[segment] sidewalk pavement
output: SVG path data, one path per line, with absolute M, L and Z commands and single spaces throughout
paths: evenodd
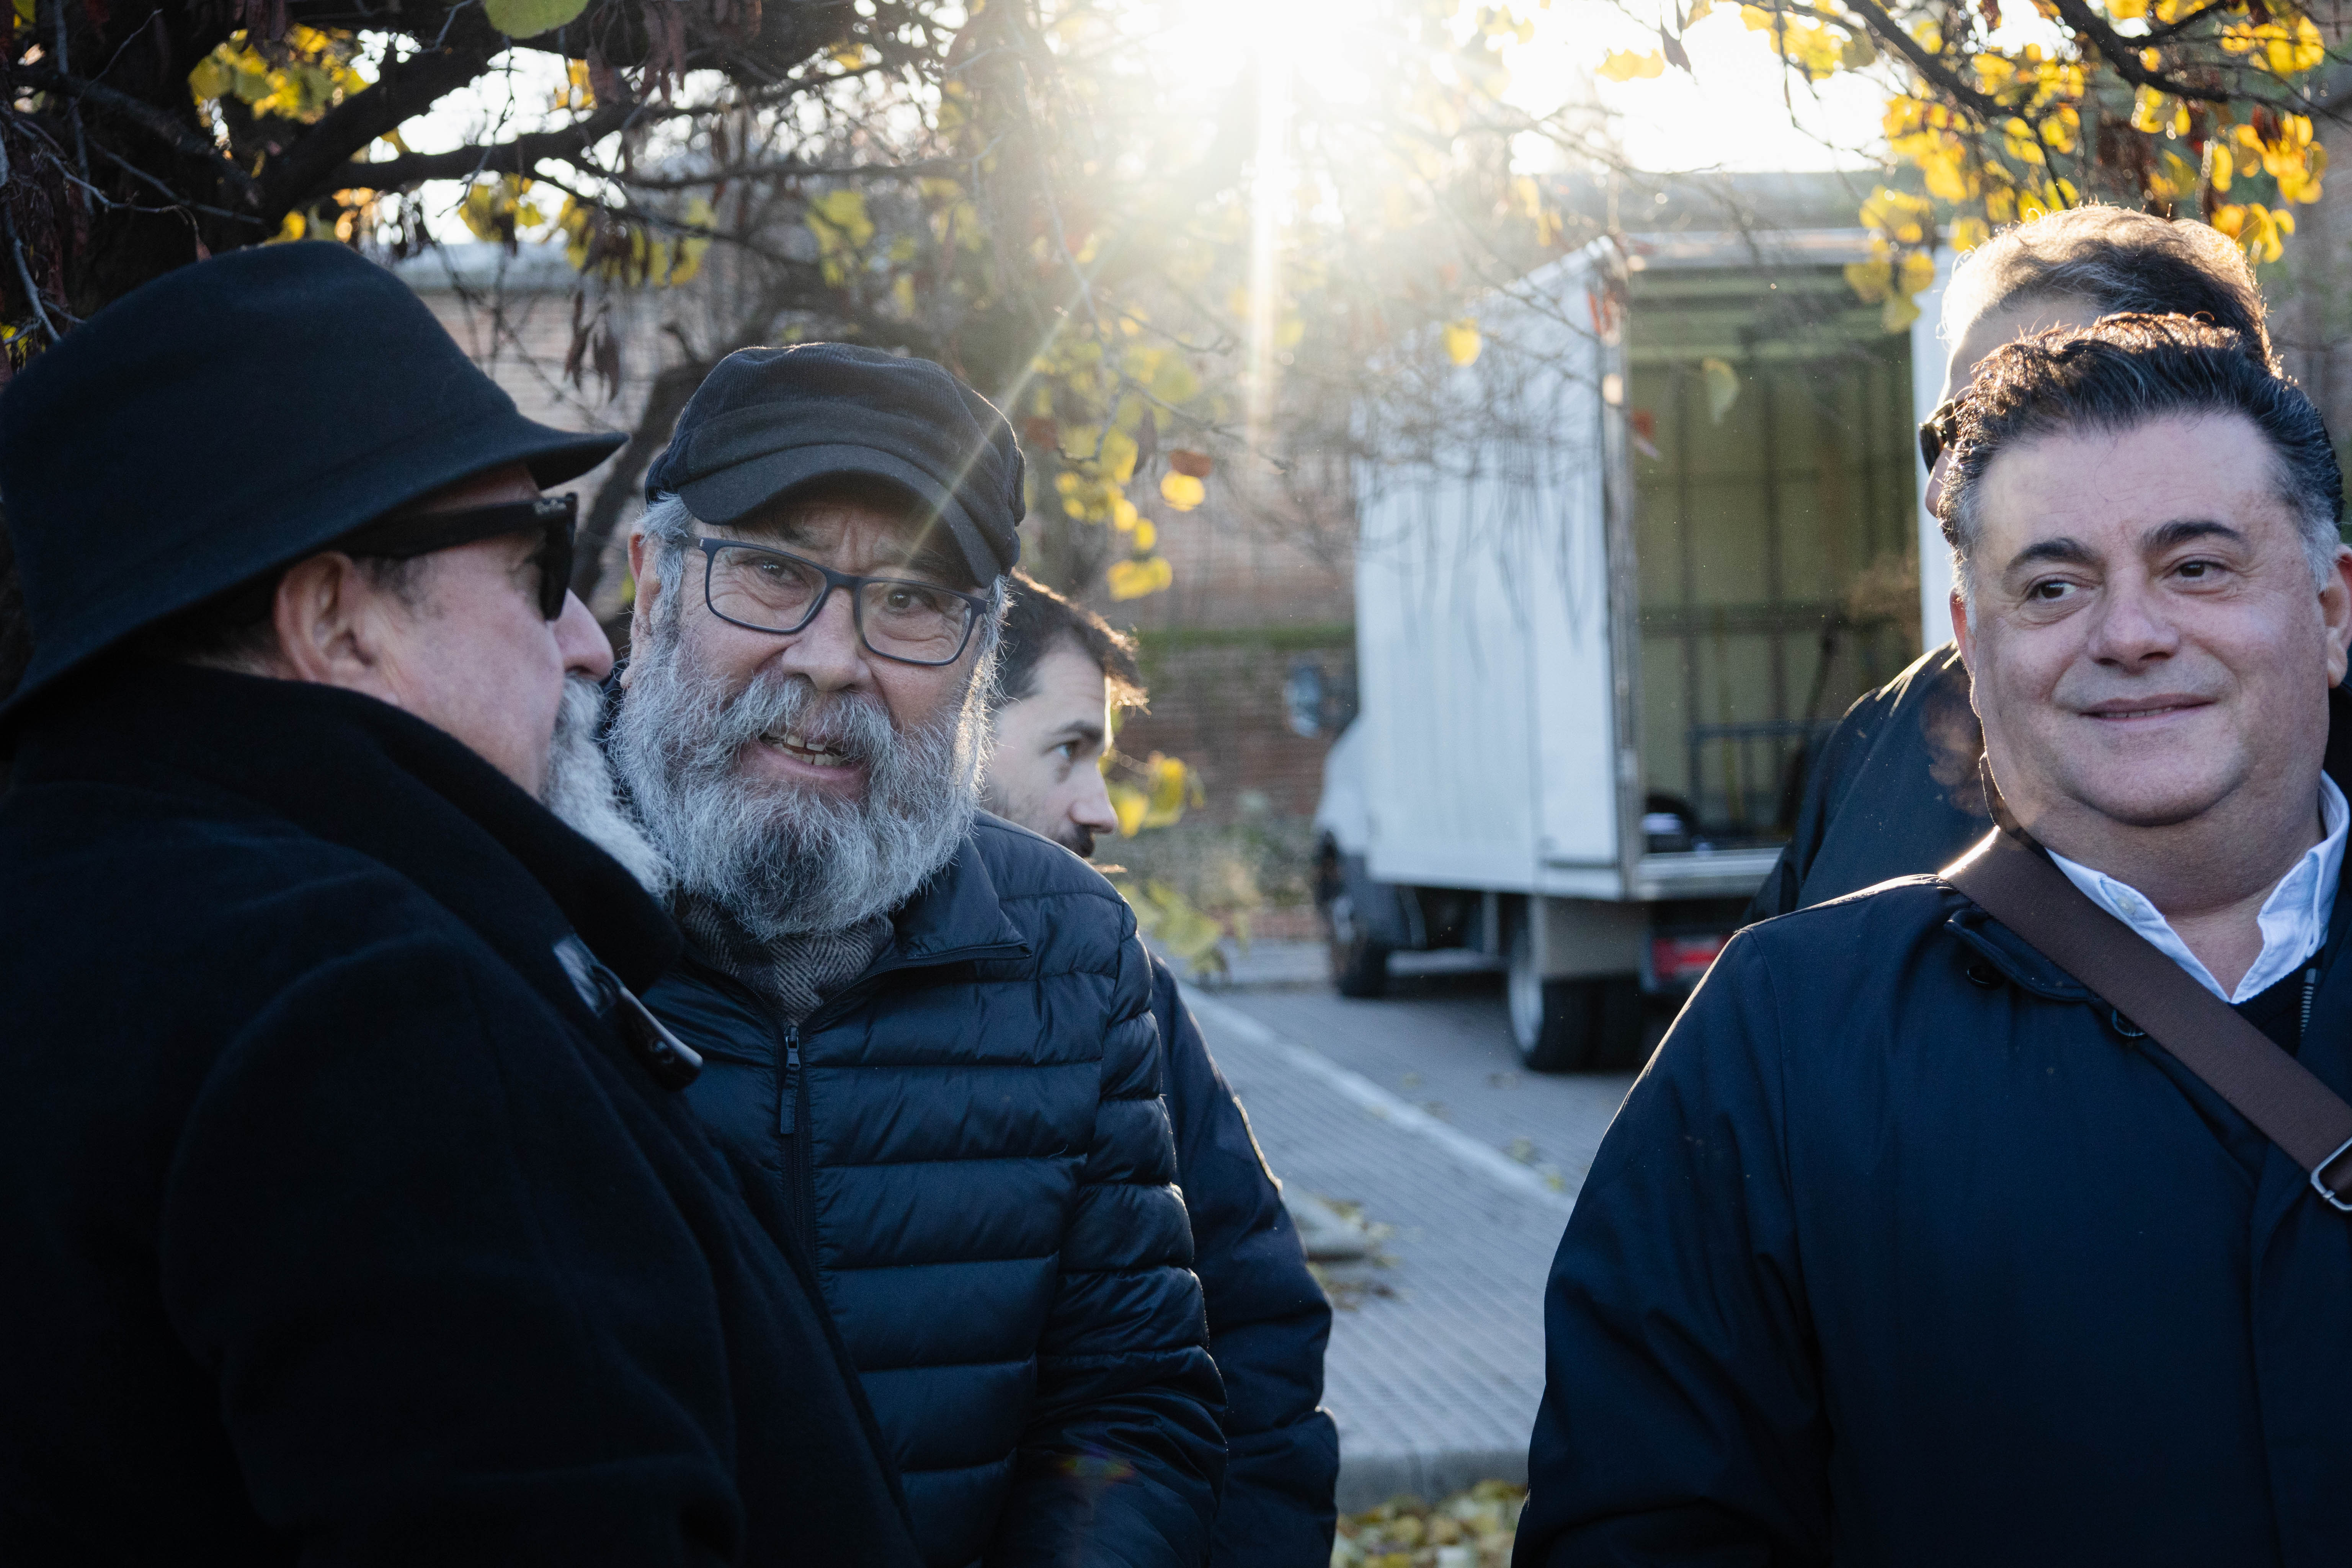
M 1517 1072 L 1498 998 L 1483 991 L 1348 1004 L 1324 991 L 1186 988 L 1211 1049 L 1246 1109 L 1269 1163 L 1286 1184 L 1358 1209 L 1381 1234 L 1373 1262 L 1325 1268 L 1338 1310 L 1327 1363 L 1327 1397 L 1341 1442 L 1340 1509 L 1358 1511 L 1401 1491 L 1434 1498 L 1486 1478 L 1525 1482 L 1527 1440 L 1543 1384 L 1542 1289 L 1580 1175 L 1631 1079 L 1621 1075 L 1536 1079 Z M 1414 1102 L 1429 1088 L 1444 1099 Z

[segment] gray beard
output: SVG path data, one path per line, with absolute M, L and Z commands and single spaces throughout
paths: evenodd
M 621 804 L 613 774 L 595 735 L 604 703 L 598 684 L 583 676 L 567 676 L 541 799 L 550 811 L 618 862 L 654 896 L 665 896 L 670 885 L 670 871 L 662 856 Z
M 901 732 L 878 700 L 864 696 L 819 697 L 805 677 L 761 674 L 733 694 L 686 647 L 674 624 L 659 628 L 633 662 L 631 680 L 610 739 L 611 754 L 649 837 L 671 867 L 677 893 L 715 903 L 754 939 L 768 943 L 793 934 L 839 931 L 901 906 L 952 858 L 975 816 L 985 749 L 985 709 L 977 679 L 960 706 Z M 866 790 L 854 801 L 746 774 L 740 764 L 746 749 L 779 729 L 821 734 L 867 769 Z

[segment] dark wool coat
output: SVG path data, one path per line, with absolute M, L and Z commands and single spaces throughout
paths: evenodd
M 1549 1382 L 1530 1449 L 1531 1494 L 1514 1562 L 1531 1564 L 2013 1564 L 2337 1568 L 2352 1560 L 2352 1218 L 2321 1202 L 2300 1170 L 2171 1057 L 1941 880 L 1919 877 L 1768 922 L 1736 936 L 1672 1030 L 1601 1145 L 1569 1225 L 1546 1295 Z M 2299 978 L 2242 1008 L 2340 1094 L 2352 1095 L 2352 898 L 2338 892 L 2307 1035 L 2299 1028 Z
M 1858 699 L 1811 755 L 1793 835 L 1745 914 L 1749 923 L 1829 900 L 1895 878 L 1932 872 L 1957 858 L 1992 826 L 1978 773 L 1982 734 L 1970 707 L 1969 678 L 1955 645 L 1948 644 L 1925 655 L 1886 685 Z
M 1319 1405 L 1331 1315 L 1328 1299 L 1307 1268 L 1303 1247 L 1237 1100 L 1211 1056 L 1168 965 L 1154 958 L 1152 1011 L 1165 1046 L 1167 1099 L 1175 1130 L 1178 1172 L 1194 1239 L 1194 1271 L 1202 1284 L 1211 1336 L 1210 1348 L 1225 1387 L 1228 1469 L 1216 1522 L 1212 1568 L 1289 1568 L 1328 1562 L 1336 1520 L 1333 1498 L 1339 1456 L 1335 1424 Z
M 675 948 L 676 932 L 621 869 L 454 739 L 380 702 L 328 689 L 172 666 L 133 672 L 46 712 L 26 734 L 0 822 L 0 1561 L 15 1565 L 185 1563 L 673 1564 L 912 1563 L 912 1544 L 856 1387 L 807 1279 L 781 1256 L 679 1097 L 659 1086 L 621 1028 L 612 979 L 642 988 Z
M 778 1197 L 791 1233 L 805 1239 L 905 1486 L 923 1557 L 933 1568 L 1034 1563 L 1199 1564 L 1205 1558 L 1223 1463 L 1220 1385 L 1211 1358 L 1160 1079 L 1149 961 L 1124 901 L 1083 862 L 1031 833 L 983 816 L 948 867 L 893 916 L 893 940 L 871 965 L 798 1026 L 786 1025 L 750 989 L 689 953 L 646 1001 L 708 1063 L 688 1094 L 745 1180 Z

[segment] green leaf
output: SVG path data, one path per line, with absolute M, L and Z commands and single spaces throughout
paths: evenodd
M 566 25 L 580 16 L 587 7 L 589 0 L 484 0 L 484 13 L 490 25 L 509 37 L 519 39 L 534 37 Z

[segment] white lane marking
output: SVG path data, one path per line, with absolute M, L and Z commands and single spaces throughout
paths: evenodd
M 1433 1142 L 1461 1163 L 1563 1215 L 1570 1213 L 1574 1201 L 1566 1194 L 1553 1190 L 1540 1174 L 1316 1051 L 1279 1037 L 1261 1022 L 1188 984 L 1181 987 L 1185 1002 L 1206 1023 L 1277 1055 L 1377 1116 Z

